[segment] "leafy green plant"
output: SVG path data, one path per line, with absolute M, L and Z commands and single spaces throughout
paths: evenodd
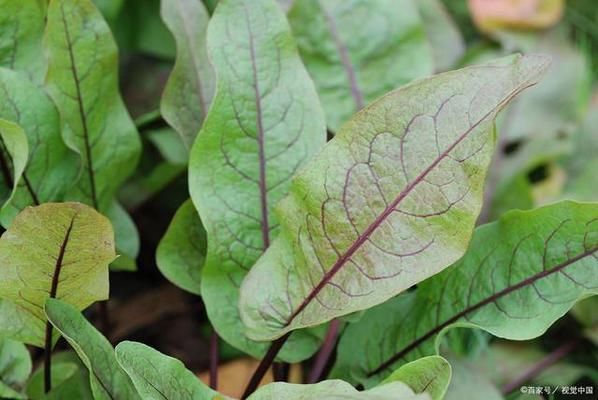
M 566 24 L 541 32 L 522 32 L 508 24 L 491 29 L 492 43 L 467 44 L 440 0 L 218 0 L 166 0 L 143 3 L 133 0 L 0 0 L 0 97 L 0 222 L 5 230 L 0 239 L 0 397 L 23 399 L 364 399 L 475 399 L 474 387 L 485 390 L 484 396 L 500 399 L 528 383 L 562 386 L 598 378 L 591 355 L 596 345 L 595 299 L 598 292 L 598 203 L 592 177 L 598 140 L 587 57 L 572 43 Z M 175 321 L 179 314 L 193 320 L 193 353 L 206 353 L 209 385 L 200 379 L 184 353 L 143 337 L 162 313 L 173 319 L 155 329 L 185 342 Z M 246 355 L 260 360 L 240 390 L 230 393 L 224 380 L 224 360 Z M 171 285 L 167 296 L 152 267 L 155 258 L 156 269 Z M 132 300 L 145 280 L 152 281 L 141 299 Z M 260 385 L 270 368 L 275 382 Z M 504 367 L 488 373 L 495 359 Z

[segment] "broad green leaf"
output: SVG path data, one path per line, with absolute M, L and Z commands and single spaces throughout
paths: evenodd
M 97 209 L 106 211 L 111 204 L 116 190 L 135 168 L 140 150 L 140 142 L 135 126 L 125 108 L 118 91 L 117 64 L 117 49 L 109 29 L 102 16 L 90 0 L 52 0 L 49 4 L 44 44 L 48 57 L 48 74 L 46 78 L 47 87 L 59 110 L 62 118 L 62 134 L 67 145 L 80 154 L 82 165 L 82 174 L 75 187 L 67 197 L 93 205 Z
M 462 256 L 466 249 L 481 205 L 483 183 L 495 142 L 493 123 L 496 114 L 517 94 L 535 83 L 549 61 L 541 56 L 514 56 L 424 79 L 387 94 L 355 116 L 294 179 L 290 194 L 278 207 L 278 220 L 282 222 L 279 237 L 251 270 L 241 288 L 240 311 L 249 337 L 260 341 L 277 338 L 294 329 L 317 325 L 339 316 L 366 309 L 383 302 L 445 268 Z
M 16 191 L 26 166 L 28 157 L 29 150 L 26 136 L 22 129 L 19 125 L 4 119 L 0 119 L 0 161 L 1 183 L 0 207 L 3 207 L 11 201 Z
M 158 247 L 156 257 L 157 265 L 161 272 L 169 281 L 185 290 L 198 295 L 201 295 L 201 275 L 206 253 L 207 242 L 205 229 L 190 198 L 178 209 Z
M 160 109 L 164 118 L 180 135 L 187 148 L 191 147 L 204 119 L 213 95 L 215 83 L 214 73 L 207 56 L 206 37 L 209 16 L 201 0 L 161 0 L 161 14 L 164 21 L 174 36 L 177 44 L 177 57 L 174 67 L 166 85 L 161 101 Z
M 79 393 L 72 388 L 71 379 L 77 375 L 78 367 L 76 363 L 70 362 L 53 362 L 52 367 L 51 382 L 52 390 L 46 394 L 44 391 L 44 370 L 43 366 L 39 368 L 34 372 L 29 381 L 26 388 L 27 398 L 34 400 L 58 400 L 72 398 L 81 398 L 79 397 L 72 397 L 73 393 Z
M 37 346 L 44 347 L 46 318 L 43 309 L 46 300 L 50 297 L 59 298 L 81 310 L 98 300 L 108 299 L 108 265 L 115 257 L 113 231 L 108 220 L 91 208 L 79 203 L 49 203 L 34 207 L 27 208 L 20 213 L 0 239 L 0 297 L 9 301 L 18 307 L 30 330 L 37 335 L 27 343 Z
M 566 313 L 578 300 L 598 292 L 598 205 L 563 202 L 530 211 L 512 211 L 496 222 L 479 227 L 474 235 L 467 253 L 449 269 L 420 284 L 415 292 L 405 294 L 367 312 L 358 323 L 348 326 L 340 342 L 336 367 L 353 380 L 367 386 L 377 382 L 401 363 L 435 353 L 445 332 L 454 327 L 480 328 L 498 337 L 514 340 L 528 340 L 543 334 L 549 326 Z M 355 348 L 364 349 L 356 354 Z
M 428 40 L 431 46 L 434 63 L 434 70 L 438 72 L 448 70 L 455 66 L 465 51 L 465 42 L 455 23 L 446 9 L 440 0 L 417 0 L 416 4 L 419 10 L 426 34 Z
M 47 299 L 45 306 L 45 311 L 48 319 L 77 353 L 84 364 L 90 372 L 90 382 L 95 399 L 134 399 L 139 398 L 127 374 L 122 370 L 117 362 L 113 348 L 109 341 L 88 322 L 78 309 L 68 304 L 55 299 Z
M 29 150 L 27 165 L 19 185 L 10 203 L 5 206 L 0 213 L 0 220 L 6 228 L 18 212 L 27 206 L 62 200 L 68 188 L 72 186 L 78 174 L 78 163 L 76 154 L 67 148 L 62 139 L 60 125 L 60 118 L 56 108 L 47 94 L 40 88 L 15 72 L 0 67 L 0 118 L 11 121 L 21 126 L 27 138 Z
M 414 0 L 381 0 L 372 2 L 368 0 L 299 0 L 294 3 L 288 15 L 302 58 L 315 82 L 326 113 L 326 123 L 334 133 L 356 112 L 380 96 L 415 79 L 431 74 L 433 70 L 432 52 Z
M 0 67 L 4 67 L 24 73 L 30 80 L 38 84 L 42 82 L 45 71 L 45 60 L 42 54 L 42 39 L 45 23 L 46 1 L 38 0 L 0 0 L 0 46 Z M 37 100 L 31 97 L 31 101 Z
M 125 341 L 116 345 L 116 357 L 119 363 L 129 376 L 142 399 L 147 400 L 224 400 L 225 398 L 205 385 L 201 380 L 185 367 L 181 361 L 163 354 L 141 343 Z
M 189 184 L 191 196 L 206 229 L 208 240 L 208 252 L 202 276 L 201 293 L 211 322 L 221 337 L 234 346 L 256 357 L 262 356 L 269 344 L 252 342 L 244 336 L 237 305 L 240 285 L 247 272 L 277 234 L 279 221 L 272 212 L 273 208 L 288 192 L 292 176 L 323 146 L 326 137 L 324 118 L 315 89 L 300 59 L 286 19 L 275 0 L 221 0 L 209 25 L 208 50 L 217 75 L 217 89 L 208 115 L 192 149 L 189 168 Z M 307 357 L 316 350 L 319 340 L 307 333 L 294 336 L 282 350 L 281 357 L 287 361 L 297 361 Z
M 24 344 L 10 339 L 0 338 L 0 398 L 17 398 L 19 399 L 27 397 L 21 391 L 31 372 L 32 368 L 31 358 L 28 350 Z

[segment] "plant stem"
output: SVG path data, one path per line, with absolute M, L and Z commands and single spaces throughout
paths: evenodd
M 257 388 L 262 379 L 272 364 L 276 356 L 279 352 L 282 347 L 289 337 L 292 332 L 289 332 L 283 336 L 272 342 L 266 354 L 258 366 L 250 380 L 240 400 L 246 400 Z
M 273 376 L 273 380 L 276 382 L 284 382 L 288 381 L 288 375 L 290 367 L 291 366 L 287 363 L 274 362 L 272 368 Z
M 218 367 L 219 363 L 218 340 L 218 336 L 217 331 L 213 330 L 210 340 L 210 354 L 209 358 L 210 368 L 210 388 L 217 390 L 218 382 Z
M 580 342 L 579 338 L 576 338 L 565 343 L 547 355 L 535 364 L 533 365 L 513 380 L 504 385 L 501 392 L 506 395 L 519 388 L 537 376 L 543 371 L 556 363 L 571 352 Z
M 321 348 L 317 355 L 313 366 L 309 376 L 308 383 L 315 383 L 322 379 L 322 375 L 326 366 L 335 347 L 337 337 L 340 325 L 340 321 L 338 319 L 334 319 L 330 324 Z

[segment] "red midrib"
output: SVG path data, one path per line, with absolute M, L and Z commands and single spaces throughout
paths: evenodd
M 365 242 L 369 237 L 384 221 L 393 211 L 394 209 L 427 175 L 434 168 L 461 142 L 478 126 L 491 115 L 499 110 L 512 98 L 525 89 L 536 84 L 532 83 L 523 85 L 509 93 L 498 105 L 483 116 L 465 132 L 450 146 L 442 153 L 400 193 L 394 201 L 389 205 L 385 209 L 366 229 L 347 250 L 334 264 L 329 271 L 325 273 L 318 284 L 308 295 L 295 311 L 291 315 L 284 325 L 287 328 L 291 323 L 319 293 L 332 278 Z

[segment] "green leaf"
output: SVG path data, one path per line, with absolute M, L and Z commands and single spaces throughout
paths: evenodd
M 451 377 L 451 367 L 447 360 L 439 356 L 431 356 L 421 358 L 404 365 L 394 372 L 382 382 L 383 384 L 395 381 L 399 381 L 406 384 L 416 393 L 425 393 L 429 394 L 432 400 L 442 400 L 447 390 Z
M 28 162 L 20 183 L 10 203 L 6 205 L 0 214 L 0 220 L 6 228 L 18 212 L 27 206 L 48 202 L 62 200 L 68 188 L 72 186 L 78 174 L 78 163 L 76 154 L 67 148 L 63 141 L 60 131 L 60 118 L 57 110 L 52 101 L 43 89 L 30 82 L 17 73 L 0 67 L 0 118 L 11 121 L 21 126 L 26 136 L 29 147 Z
M 161 101 L 160 108 L 165 120 L 178 132 L 187 148 L 191 147 L 205 117 L 214 91 L 214 73 L 207 56 L 206 37 L 209 16 L 201 0 L 161 0 L 161 14 L 164 21 L 174 36 L 177 44 L 177 57 L 174 67 L 166 85 Z
M 32 370 L 32 364 L 30 355 L 25 345 L 19 342 L 13 340 L 0 337 L 0 398 L 27 398 L 21 391 Z
M 135 261 L 139 253 L 140 245 L 139 233 L 135 224 L 131 217 L 119 202 L 114 201 L 106 213 L 106 217 L 110 220 L 115 232 L 115 238 L 116 250 L 119 256 L 111 265 L 111 270 L 130 271 L 135 271 L 137 268 Z
M 49 62 L 46 85 L 61 114 L 63 137 L 68 146 L 80 154 L 82 162 L 82 174 L 76 185 L 67 198 L 84 202 L 104 211 L 111 205 L 116 190 L 135 168 L 140 150 L 140 141 L 134 124 L 126 110 L 118 91 L 117 62 L 117 49 L 107 24 L 100 13 L 90 0 L 51 0 L 48 10 L 45 46 Z
M 315 89 L 300 59 L 284 15 L 275 0 L 221 0 L 209 25 L 208 50 L 217 75 L 217 90 L 207 117 L 192 149 L 189 170 L 190 194 L 208 233 L 208 251 L 202 277 L 201 292 L 211 322 L 221 337 L 234 346 L 256 357 L 262 356 L 269 344 L 252 342 L 244 336 L 237 305 L 240 285 L 247 272 L 278 232 L 278 220 L 272 213 L 274 205 L 287 194 L 293 174 L 323 146 L 326 137 L 324 118 Z M 281 357 L 287 361 L 297 361 L 312 355 L 319 341 L 308 333 L 296 335 L 282 350 Z
M 453 370 L 452 378 L 444 400 L 478 400 L 482 398 L 485 400 L 503 400 L 503 397 L 497 387 L 490 382 L 488 378 L 475 368 L 464 361 L 456 358 L 449 358 Z
M 1 188 L 3 193 L 0 197 L 0 207 L 3 207 L 10 202 L 16 191 L 26 166 L 28 157 L 29 147 L 28 149 L 27 137 L 20 126 L 4 119 L 0 119 L 0 166 L 2 183 Z
M 201 275 L 206 253 L 207 242 L 206 233 L 198 214 L 190 198 L 183 203 L 177 211 L 157 249 L 156 259 L 158 267 L 163 275 L 174 284 L 192 293 L 201 295 Z
M 181 361 L 163 354 L 143 344 L 129 341 L 123 341 L 116 346 L 116 358 L 123 369 L 127 372 L 141 397 L 145 400 L 224 400 L 225 398 L 202 383 L 200 379 L 185 367 Z
M 181 137 L 171 128 L 163 128 L 161 129 L 149 130 L 145 132 L 145 136 L 156 148 L 160 153 L 164 160 L 171 164 L 178 165 L 187 165 L 189 156 L 189 149 L 185 147 Z
M 541 56 L 512 56 L 477 66 L 442 74 L 413 83 L 386 95 L 356 115 L 294 179 L 290 194 L 278 207 L 278 220 L 282 222 L 280 235 L 249 273 L 241 288 L 240 311 L 249 337 L 256 340 L 270 340 L 298 328 L 313 326 L 381 303 L 445 268 L 462 256 L 466 249 L 481 205 L 483 183 L 495 142 L 493 123 L 496 114 L 518 93 L 535 83 L 549 61 Z
M 528 340 L 543 334 L 549 326 L 562 316 L 580 299 L 598 292 L 598 205 L 564 202 L 530 211 L 512 211 L 495 223 L 484 225 L 476 230 L 467 253 L 449 269 L 420 284 L 415 292 L 400 296 L 367 312 L 358 323 L 348 326 L 340 342 L 336 367 L 356 381 L 369 385 L 377 382 L 401 363 L 435 353 L 445 332 L 452 327 L 479 328 L 499 337 L 515 340 Z M 359 353 L 354 352 L 356 348 L 365 350 Z
M 24 73 L 30 80 L 39 85 L 43 80 L 45 71 L 45 61 L 42 49 L 42 39 L 45 23 L 45 17 L 47 2 L 38 0 L 0 0 L 0 38 L 0 67 L 4 67 Z M 37 100 L 31 97 L 31 101 Z
M 124 0 L 93 0 L 94 3 L 108 21 L 114 21 L 119 14 L 123 5 Z
M 55 299 L 48 299 L 44 308 L 48 319 L 77 353 L 90 372 L 90 384 L 96 400 L 105 399 L 134 399 L 139 398 L 129 378 L 120 367 L 116 359 L 113 348 L 109 341 L 86 320 L 76 307 Z
M 115 257 L 113 231 L 108 220 L 91 208 L 79 203 L 48 203 L 35 207 L 28 207 L 20 213 L 0 239 L 0 297 L 9 301 L 16 305 L 29 330 L 36 334 L 26 342 L 39 347 L 44 347 L 46 317 L 43 311 L 45 301 L 50 297 L 59 298 L 81 310 L 98 300 L 108 299 L 108 265 Z
M 76 363 L 70 362 L 53 362 L 52 366 L 51 383 L 52 389 L 47 395 L 44 391 L 44 370 L 43 366 L 35 371 L 31 377 L 27 385 L 26 392 L 29 399 L 36 400 L 48 400 L 53 399 L 57 400 L 71 398 L 81 398 L 79 397 L 72 397 L 72 394 L 77 392 L 73 390 L 71 379 L 77 375 L 78 367 Z M 64 397 L 60 396 L 67 395 Z
M 380 96 L 417 78 L 429 75 L 433 70 L 432 53 L 414 0 L 381 0 L 373 2 L 368 0 L 302 0 L 295 2 L 289 13 L 289 20 L 303 59 L 316 85 L 325 110 L 328 127 L 335 132 L 356 112 Z
M 416 3 L 422 19 L 427 38 L 431 46 L 434 62 L 434 67 L 435 71 L 445 71 L 450 69 L 455 66 L 465 51 L 465 42 L 458 28 L 443 4 L 441 0 L 418 0 Z
M 28 314 L 23 313 L 19 307 L 13 303 L 5 299 L 0 298 L 0 336 L 13 339 L 25 343 L 31 343 L 40 340 L 39 335 L 39 330 L 34 327 L 35 323 L 33 317 Z

